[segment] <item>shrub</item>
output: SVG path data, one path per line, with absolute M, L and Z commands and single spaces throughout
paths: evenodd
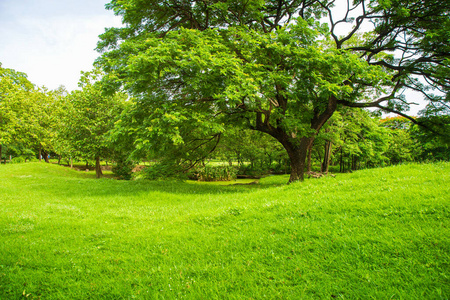
M 18 157 L 13 157 L 10 162 L 11 163 L 15 164 L 20 163 L 31 162 L 35 162 L 39 161 L 38 159 L 34 157 L 22 156 L 16 156 Z
M 26 158 L 22 156 L 17 156 L 19 157 L 15 157 L 11 159 L 10 163 L 14 163 L 15 164 L 20 163 L 24 163 L 26 160 Z
M 190 171 L 188 175 L 190 179 L 201 181 L 228 181 L 235 180 L 237 176 L 238 171 L 236 167 L 230 166 L 213 166 L 205 165 L 207 166 L 198 167 Z
M 238 173 L 239 175 L 243 175 L 253 177 L 262 177 L 266 175 L 271 173 L 271 170 L 269 170 L 266 168 L 262 167 L 258 165 L 241 165 L 239 168 Z
M 142 177 L 149 180 L 162 180 L 171 178 L 174 179 L 186 179 L 186 175 L 182 167 L 176 162 L 169 160 L 162 160 L 148 167 L 145 167 L 141 172 Z
M 125 159 L 121 159 L 117 161 L 116 162 L 112 168 L 112 172 L 116 175 L 118 179 L 125 180 L 130 180 L 132 176 L 132 171 L 135 165 L 135 163 L 129 160 Z

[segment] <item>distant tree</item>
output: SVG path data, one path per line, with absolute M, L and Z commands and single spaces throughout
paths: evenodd
M 243 130 L 239 128 L 227 128 L 223 135 L 215 155 L 226 161 L 236 161 L 242 173 L 248 171 L 248 172 L 260 174 L 268 173 L 272 171 L 278 171 L 285 170 L 285 162 L 288 158 L 282 146 L 276 140 L 269 136 L 257 131 L 248 130 Z
M 335 146 L 334 156 L 340 166 L 340 171 L 343 172 L 350 170 L 356 170 L 361 167 L 373 167 L 383 165 L 388 163 L 388 159 L 386 156 L 386 152 L 389 146 L 391 140 L 391 136 L 386 128 L 378 126 L 378 119 L 373 117 L 368 111 L 360 109 L 353 109 L 345 108 L 334 115 L 331 124 L 331 131 L 340 134 L 333 138 Z
M 197 123 L 204 122 L 206 141 L 210 137 L 219 137 L 225 128 L 222 124 L 236 124 L 271 135 L 283 146 L 290 159 L 291 168 L 290 181 L 302 180 L 307 155 L 319 131 L 340 106 L 357 107 L 372 107 L 398 113 L 414 122 L 419 122 L 403 113 L 410 105 L 403 93 L 408 89 L 420 92 L 435 106 L 444 105 L 450 101 L 438 92 L 450 89 L 449 1 L 431 0 L 362 0 L 342 2 L 338 7 L 336 1 L 321 0 L 303 1 L 296 0 L 234 1 L 183 1 L 179 0 L 157 1 L 125 1 L 113 0 L 106 6 L 123 18 L 124 28 L 109 28 L 101 37 L 98 49 L 104 52 L 98 62 L 108 74 L 105 81 L 109 88 L 116 89 L 122 86 L 135 98 L 142 111 L 142 118 L 171 121 L 154 121 L 150 127 L 136 126 L 153 148 L 162 146 L 153 142 L 166 135 L 169 142 L 187 146 L 188 133 L 197 129 Z M 339 31 L 344 25 L 349 25 L 349 31 Z
M 421 160 L 432 160 L 430 161 L 443 160 L 447 161 L 450 160 L 450 115 L 433 115 L 435 116 L 419 117 L 420 122 L 426 125 L 426 128 L 416 125 L 410 127 L 409 134 L 418 142 L 414 145 L 418 154 L 418 158 Z
M 44 87 L 37 87 L 28 80 L 26 74 L 10 69 L 3 69 L 0 64 L 0 155 L 1 157 L 3 145 L 7 145 L 9 154 L 18 156 L 22 156 L 26 159 L 37 154 L 39 159 L 44 158 L 48 163 L 48 155 L 54 151 L 54 144 L 56 141 L 56 128 L 59 121 L 58 112 L 61 106 L 60 100 L 64 92 L 61 88 L 54 91 L 50 91 Z
M 55 151 L 54 144 L 55 146 L 58 123 L 60 122 L 59 115 L 59 111 L 61 108 L 61 101 L 60 101 L 62 90 L 50 91 L 44 87 L 36 89 L 32 92 L 28 94 L 28 98 L 26 104 L 23 117 L 24 121 L 21 125 L 21 129 L 29 144 L 29 147 L 37 151 L 39 160 L 43 159 L 47 162 L 49 162 L 49 155 Z
M 379 121 L 380 126 L 390 129 L 389 132 L 391 138 L 389 143 L 389 147 L 386 152 L 386 156 L 391 164 L 397 164 L 403 162 L 413 161 L 417 157 L 419 156 L 417 145 L 418 141 L 410 133 L 410 129 L 413 123 L 405 118 L 400 116 L 394 117 L 387 117 Z
M 34 85 L 27 79 L 27 75 L 25 73 L 14 71 L 16 70 L 3 68 L 0 62 L 0 159 L 4 156 L 3 147 L 8 145 L 9 153 L 7 154 L 21 154 L 27 147 L 28 142 L 26 132 L 23 127 L 28 121 L 26 116 L 29 109 L 29 98 L 34 92 Z
M 73 91 L 66 97 L 65 106 L 63 110 L 64 116 L 61 127 L 62 131 L 59 136 L 66 142 L 66 151 L 71 152 L 78 156 L 89 160 L 94 158 L 97 179 L 102 176 L 102 171 L 100 165 L 100 159 L 108 157 L 112 151 L 108 142 L 108 132 L 113 128 L 114 124 L 121 112 L 126 96 L 119 93 L 105 97 L 102 93 L 102 87 L 99 81 L 101 74 L 96 70 L 93 71 L 83 73 L 79 85 L 83 89 Z

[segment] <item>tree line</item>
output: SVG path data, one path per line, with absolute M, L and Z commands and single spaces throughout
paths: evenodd
M 95 167 L 97 178 L 102 175 L 100 160 L 107 160 L 114 164 L 117 175 L 122 178 L 130 178 L 132 168 L 141 161 L 153 161 L 154 165 L 147 172 L 151 178 L 170 176 L 192 169 L 204 169 L 207 161 L 216 160 L 234 167 L 234 175 L 260 176 L 271 173 L 290 173 L 289 156 L 277 140 L 265 134 L 237 126 L 229 127 L 216 137 L 209 140 L 195 138 L 195 132 L 190 132 L 191 136 L 187 143 L 177 144 L 176 139 L 169 143 L 163 139 L 169 138 L 162 132 L 160 136 L 160 148 L 146 147 L 156 141 L 146 141 L 138 134 L 140 127 L 149 125 L 135 117 L 136 110 L 140 110 L 145 118 L 147 112 L 142 112 L 137 101 L 132 101 L 126 93 L 105 94 L 100 70 L 85 72 L 80 79 L 80 89 L 69 93 L 62 87 L 53 91 L 33 85 L 24 73 L 0 67 L 0 123 L 1 127 L 0 154 L 4 164 L 10 155 L 17 162 L 41 159 L 47 162 L 49 156 L 58 158 L 58 163 L 73 164 L 73 160 L 91 162 Z M 313 146 L 307 154 L 306 172 L 343 172 L 413 161 L 436 160 L 446 160 L 450 158 L 449 140 L 400 116 L 383 118 L 368 110 L 343 108 L 336 111 L 317 136 Z M 448 114 L 436 117 L 421 117 L 422 121 L 449 128 L 450 122 Z M 168 114 L 164 120 L 148 120 L 152 122 L 166 122 L 174 119 Z M 211 180 L 220 179 L 222 175 L 213 174 Z

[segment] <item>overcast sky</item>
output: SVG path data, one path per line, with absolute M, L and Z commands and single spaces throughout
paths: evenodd
M 99 34 L 103 33 L 105 27 L 116 27 L 121 25 L 120 18 L 115 16 L 112 11 L 108 11 L 104 7 L 108 0 L 0 0 L 0 62 L 4 68 L 9 68 L 26 73 L 30 81 L 39 86 L 43 85 L 50 89 L 56 89 L 62 84 L 70 91 L 76 89 L 80 75 L 80 71 L 87 71 L 92 69 L 93 62 L 100 55 L 95 50 Z

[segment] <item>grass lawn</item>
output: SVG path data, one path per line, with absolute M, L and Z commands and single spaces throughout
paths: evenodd
M 55 165 L 42 163 L 0 165 L 0 299 L 308 299 L 450 299 L 450 214 L 450 163 L 412 164 L 345 174 L 286 185 L 288 176 L 273 176 L 261 179 L 258 185 L 223 185 L 170 181 L 117 181 L 107 178 L 96 180 L 89 172 L 79 172 Z

